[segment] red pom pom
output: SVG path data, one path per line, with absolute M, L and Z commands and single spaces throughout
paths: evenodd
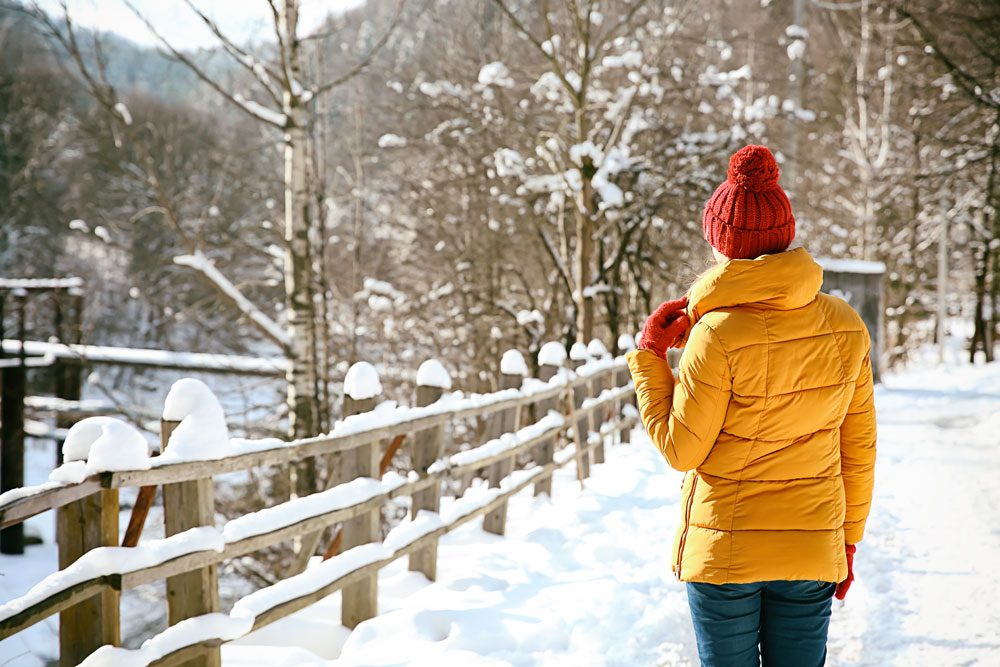
M 760 145 L 748 145 L 738 151 L 731 157 L 728 170 L 728 180 L 735 185 L 754 192 L 760 192 L 778 187 L 778 182 L 780 171 L 773 155 L 767 147 Z

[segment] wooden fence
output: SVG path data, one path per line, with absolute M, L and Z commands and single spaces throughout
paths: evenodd
M 502 389 L 492 394 L 468 395 L 447 392 L 439 386 L 417 386 L 414 407 L 374 406 L 374 399 L 355 401 L 345 397 L 345 417 L 329 435 L 286 443 L 264 443 L 216 460 L 164 462 L 147 470 L 100 472 L 76 484 L 51 484 L 27 490 L 0 504 L 0 527 L 15 525 L 43 511 L 56 510 L 60 569 L 20 598 L 0 604 L 0 640 L 56 614 L 60 614 L 60 664 L 176 665 L 220 665 L 220 645 L 296 612 L 340 589 L 343 593 L 342 624 L 351 628 L 376 614 L 378 571 L 397 558 L 409 556 L 409 569 L 436 579 L 438 538 L 462 524 L 483 515 L 485 531 L 504 534 L 507 500 L 532 485 L 535 494 L 552 492 L 551 474 L 558 468 L 575 460 L 581 483 L 592 462 L 603 463 L 605 442 L 625 442 L 636 421 L 631 383 L 622 358 L 575 360 L 572 368 L 542 365 L 538 378 L 502 375 Z M 214 476 L 261 467 L 285 466 L 311 457 L 324 457 L 333 462 L 331 487 L 215 526 Z M 317 544 L 308 538 L 340 523 L 339 554 L 238 600 L 228 614 L 220 612 L 217 571 L 221 563 L 282 543 Z M 166 579 L 169 628 L 134 650 L 120 649 L 120 591 Z M 163 486 L 165 539 L 139 541 L 135 548 L 117 547 L 119 527 L 118 488 Z M 485 420 L 485 444 L 445 456 L 446 425 L 459 419 Z M 405 476 L 392 472 L 377 480 L 384 443 L 399 442 L 404 436 L 414 468 Z M 381 508 L 389 499 L 411 496 L 411 515 L 379 541 Z M 488 479 L 442 507 L 441 494 L 445 480 L 468 480 L 476 474 Z M 179 422 L 162 421 L 161 444 L 165 447 Z

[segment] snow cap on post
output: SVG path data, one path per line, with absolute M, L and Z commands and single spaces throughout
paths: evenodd
M 87 460 L 86 469 L 89 474 L 108 471 L 145 470 L 151 467 L 149 456 L 149 444 L 143 435 L 132 425 L 117 419 L 110 419 L 103 424 L 101 436 L 92 443 Z
M 75 423 L 68 431 L 62 447 L 63 460 L 67 462 L 76 461 L 86 461 L 93 443 L 100 438 L 103 433 L 103 427 L 107 422 L 114 421 L 114 418 L 105 416 L 94 416 L 85 418 Z
M 502 375 L 514 375 L 524 377 L 529 376 L 529 370 L 525 360 L 521 352 L 515 349 L 509 349 L 503 353 L 500 364 L 500 370 Z
M 428 359 L 421 364 L 417 372 L 416 381 L 418 386 L 433 387 L 448 391 L 451 387 L 451 380 L 450 375 L 441 362 L 436 359 Z
M 164 460 L 208 460 L 221 458 L 231 453 L 228 431 L 224 412 L 214 393 L 202 381 L 192 378 L 182 378 L 173 384 L 166 398 L 162 418 L 166 421 L 181 422 L 171 434 L 166 448 L 159 457 Z
M 344 380 L 344 393 L 352 399 L 358 401 L 369 399 L 381 395 L 383 390 L 377 370 L 370 362 L 360 361 L 352 365 L 348 370 Z
M 603 342 L 599 339 L 596 338 L 591 340 L 587 347 L 588 352 L 591 357 L 596 359 L 600 359 L 608 355 L 608 351 Z
M 587 345 L 582 342 L 576 342 L 572 346 L 569 353 L 570 359 L 574 361 L 585 361 L 589 359 L 589 354 Z
M 86 474 L 108 471 L 133 470 L 144 470 L 150 468 L 149 455 L 149 445 L 144 436 L 133 426 L 118 419 L 104 416 L 81 419 L 69 429 L 63 447 L 64 460 L 68 463 L 86 462 L 85 470 Z
M 538 353 L 538 362 L 540 366 L 563 366 L 566 360 L 567 356 L 565 348 L 562 344 L 556 341 L 549 341 L 542 346 Z
M 634 337 L 627 334 L 622 334 L 618 337 L 617 344 L 618 349 L 623 352 L 628 352 L 636 349 L 636 343 Z

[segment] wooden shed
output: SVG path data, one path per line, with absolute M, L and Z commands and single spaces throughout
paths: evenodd
M 872 368 L 876 382 L 880 380 L 882 352 L 884 348 L 883 291 L 883 282 L 886 266 L 881 262 L 841 259 L 816 258 L 816 261 L 824 268 L 824 278 L 822 291 L 845 299 L 858 311 L 867 326 L 872 342 Z

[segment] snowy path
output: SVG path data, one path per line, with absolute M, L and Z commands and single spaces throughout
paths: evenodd
M 266 665 L 546 665 L 697 665 L 684 591 L 669 572 L 669 551 L 677 515 L 679 473 L 670 470 L 638 432 L 632 446 L 610 448 L 607 465 L 597 466 L 582 495 L 571 470 L 560 471 L 552 502 L 523 494 L 512 503 L 508 538 L 496 538 L 471 525 L 442 541 L 438 582 L 431 585 L 399 563 L 382 574 L 383 614 L 349 635 L 332 620 L 340 615 L 337 595 L 251 638 L 255 645 L 224 648 L 226 667 Z M 1000 364 L 952 372 L 912 371 L 889 378 L 878 391 L 880 447 L 874 507 L 867 538 L 859 548 L 856 582 L 844 606 L 835 605 L 829 666 L 935 666 L 1000 664 L 1000 440 Z M 267 649 L 262 643 L 303 648 Z

